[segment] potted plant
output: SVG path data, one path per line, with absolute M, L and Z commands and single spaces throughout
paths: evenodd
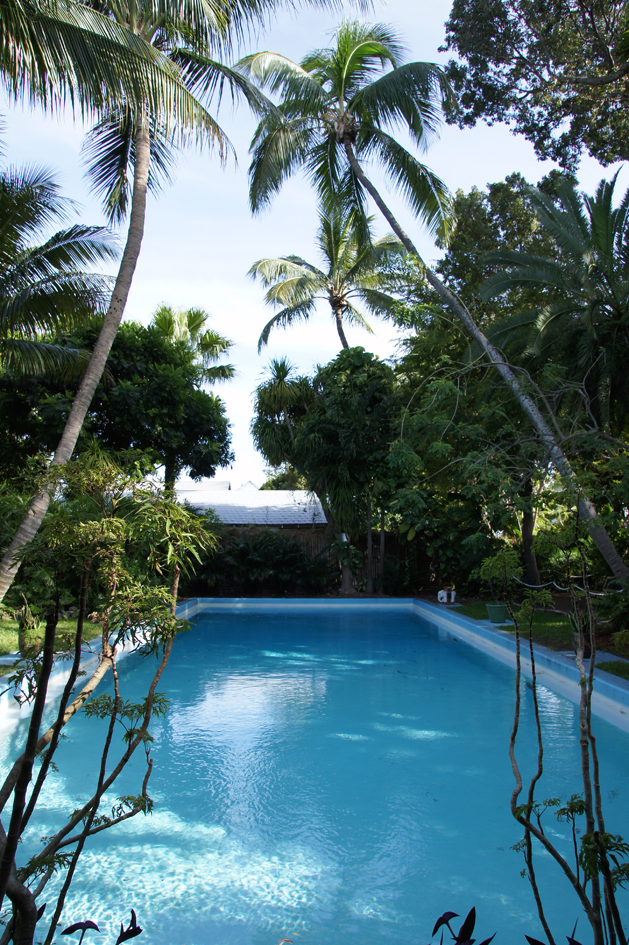
M 486 604 L 488 618 L 492 623 L 499 624 L 507 622 L 510 618 L 508 601 L 510 601 L 510 588 L 514 577 L 520 576 L 522 572 L 517 551 L 513 548 L 506 547 L 502 549 L 493 557 L 484 559 L 480 571 L 481 577 L 488 586 L 495 602 Z

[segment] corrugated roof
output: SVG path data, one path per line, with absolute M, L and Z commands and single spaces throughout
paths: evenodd
M 258 491 L 250 490 L 222 492 L 200 488 L 176 489 L 178 497 L 181 501 L 187 500 L 193 507 L 200 509 L 212 508 L 225 525 L 301 525 L 326 524 L 326 520 L 320 501 L 314 494 L 301 490 L 270 490 Z

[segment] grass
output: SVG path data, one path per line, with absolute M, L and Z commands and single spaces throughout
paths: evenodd
M 629 663 L 625 660 L 619 660 L 617 661 L 608 661 L 596 663 L 596 668 L 597 668 L 618 676 L 629 681 Z
M 537 611 L 534 616 L 533 625 L 533 641 L 539 644 L 557 650 L 567 650 L 572 648 L 571 635 L 571 629 L 567 614 L 541 611 Z M 472 602 L 456 608 L 456 612 L 464 616 L 477 620 L 488 620 L 485 602 Z M 507 624 L 498 625 L 502 629 L 513 633 L 513 626 L 510 620 Z M 528 633 L 528 624 L 520 626 L 522 631 Z
M 0 655 L 15 653 L 18 649 L 18 622 L 11 619 L 3 619 L 0 623 Z M 60 620 L 57 626 L 58 641 L 59 645 L 56 649 L 65 649 L 72 644 L 76 630 L 76 620 Z M 88 641 L 100 636 L 101 630 L 99 625 L 85 622 L 83 632 L 83 641 Z M 44 625 L 39 630 L 27 632 L 27 643 L 34 644 L 43 639 L 44 631 Z M 12 665 L 0 665 L 0 677 L 12 673 Z

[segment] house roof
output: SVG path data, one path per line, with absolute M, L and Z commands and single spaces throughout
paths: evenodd
M 312 493 L 301 490 L 264 490 L 246 489 L 223 492 L 205 488 L 202 484 L 190 486 L 186 484 L 186 488 L 176 487 L 178 498 L 182 501 L 187 500 L 190 505 L 201 510 L 211 508 L 225 525 L 260 525 L 276 526 L 280 525 L 297 526 L 326 524 L 326 519 L 319 499 Z

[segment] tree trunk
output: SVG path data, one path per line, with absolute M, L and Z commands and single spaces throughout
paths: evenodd
M 378 595 L 384 595 L 384 568 L 385 546 L 385 512 L 383 507 L 380 512 L 380 524 L 379 547 L 378 574 Z
M 372 516 L 371 497 L 367 492 L 367 566 L 366 589 L 366 594 L 373 595 L 374 591 L 373 570 L 373 546 L 372 523 Z
M 353 171 L 372 198 L 407 250 L 422 262 L 427 280 L 443 302 L 457 318 L 493 364 L 529 419 L 546 449 L 552 463 L 566 482 L 578 491 L 577 503 L 580 518 L 588 524 L 589 534 L 616 578 L 629 580 L 629 566 L 624 562 L 599 518 L 594 504 L 579 490 L 573 470 L 555 435 L 531 397 L 523 390 L 517 377 L 504 357 L 482 332 L 465 306 L 423 261 L 417 249 L 390 210 L 375 187 L 364 173 L 356 157 L 350 138 L 346 135 L 343 142 L 348 159 Z
M 0 865 L 0 908 L 14 867 L 15 855 L 20 838 L 22 821 L 26 800 L 26 794 L 31 781 L 32 771 L 35 759 L 40 727 L 43 715 L 50 676 L 54 660 L 54 647 L 58 617 L 57 608 L 52 604 L 47 614 L 46 627 L 42 662 L 38 679 L 37 691 L 33 706 L 24 753 L 16 780 L 13 806 L 8 831 L 4 840 Z M 28 903 L 26 913 L 20 915 L 23 922 L 34 928 L 33 903 Z
M 134 180 L 131 211 L 127 239 L 114 289 L 102 327 L 87 368 L 74 399 L 70 413 L 52 462 L 53 466 L 63 465 L 70 460 L 96 389 L 101 379 L 110 350 L 122 319 L 140 250 L 144 231 L 150 152 L 150 145 L 148 123 L 144 116 L 138 116 L 135 142 Z M 44 487 L 34 498 L 0 565 L 0 601 L 4 598 L 20 566 L 22 552 L 26 544 L 32 540 L 40 527 L 51 500 L 51 487 Z
M 525 570 L 524 581 L 530 585 L 541 585 L 541 581 L 533 545 L 535 517 L 531 502 L 533 493 L 532 479 L 528 478 L 522 487 L 521 494 L 526 498 L 526 505 L 522 513 L 521 531 L 525 564 Z
M 348 349 L 349 347 L 344 331 L 342 323 L 342 319 L 341 312 L 335 308 L 334 313 L 336 324 L 338 334 L 343 348 Z

